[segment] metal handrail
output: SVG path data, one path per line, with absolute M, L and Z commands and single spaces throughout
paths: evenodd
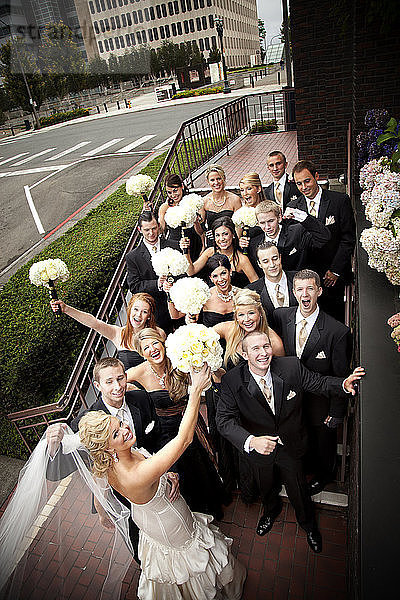
M 219 107 L 205 112 L 182 123 L 156 179 L 155 186 L 149 199 L 155 209 L 167 198 L 163 182 L 167 173 L 178 173 L 192 188 L 196 173 L 213 158 L 225 152 L 229 154 L 230 147 L 248 133 L 254 123 L 274 114 L 279 122 L 279 127 L 290 129 L 292 124 L 287 123 L 285 108 L 285 91 L 275 93 L 252 94 L 230 101 Z M 94 388 L 91 373 L 100 353 L 110 353 L 109 345 L 95 330 L 90 330 L 86 338 L 63 393 L 59 399 L 53 403 L 8 414 L 8 418 L 15 426 L 27 450 L 32 451 L 23 431 L 32 429 L 39 438 L 37 427 L 56 421 L 67 421 L 79 404 L 88 407 L 86 398 L 89 391 L 94 397 L 97 393 Z M 96 315 L 98 319 L 108 321 L 126 305 L 126 282 L 125 255 L 138 243 L 139 233 L 135 226 L 128 241 Z

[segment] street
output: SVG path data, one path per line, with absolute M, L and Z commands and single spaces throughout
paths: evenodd
M 23 254 L 41 241 L 44 234 L 51 232 L 73 213 L 119 177 L 131 169 L 129 176 L 141 170 L 140 162 L 153 153 L 168 150 L 182 122 L 225 103 L 227 99 L 223 98 L 214 100 L 169 107 L 161 107 L 129 114 L 117 114 L 104 118 L 76 123 L 72 122 L 66 126 L 30 133 L 14 138 L 10 138 L 0 143 L 0 176 L 2 189 L 1 202 L 2 220 L 0 226 L 0 277 L 16 262 L 23 265 Z M 36 223 L 28 204 L 29 194 L 37 213 Z

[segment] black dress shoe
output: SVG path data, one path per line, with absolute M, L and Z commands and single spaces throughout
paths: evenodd
M 257 526 L 256 531 L 257 535 L 263 536 L 270 531 L 272 527 L 275 520 L 275 517 L 274 517 L 270 515 L 263 515 L 260 519 Z
M 313 529 L 313 530 L 306 533 L 307 537 L 307 541 L 311 549 L 316 553 L 320 553 L 322 550 L 322 538 L 320 533 L 318 529 Z
M 328 482 L 328 481 L 323 480 L 313 479 L 308 483 L 308 489 L 311 496 L 315 495 L 319 493 L 324 489 Z

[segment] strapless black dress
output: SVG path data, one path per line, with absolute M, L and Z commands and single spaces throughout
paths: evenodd
M 222 217 L 232 217 L 234 211 L 230 210 L 225 210 L 217 212 L 206 210 L 205 213 L 205 218 L 204 227 L 206 231 L 206 247 L 213 247 L 213 241 L 212 226 L 215 220 Z
M 226 503 L 227 497 L 224 487 L 215 467 L 206 450 L 199 440 L 196 432 L 193 441 L 178 460 L 174 466 L 180 477 L 180 492 L 185 499 L 192 511 L 201 512 L 212 515 L 219 521 L 223 515 L 222 504 Z M 160 425 L 161 435 L 161 447 L 163 446 L 177 435 L 182 416 L 182 412 L 171 399 L 167 390 L 156 390 L 149 393 L 156 409 Z M 137 387 L 144 389 L 142 385 L 137 382 L 133 382 Z M 175 414 L 164 414 L 167 412 Z
M 202 242 L 200 237 L 193 227 L 186 229 L 186 234 L 190 241 L 190 255 L 193 262 L 198 258 L 202 250 Z M 182 236 L 182 227 L 170 228 L 167 224 L 166 239 L 177 241 L 179 242 Z
M 145 359 L 137 352 L 133 350 L 124 349 L 117 351 L 117 357 L 124 365 L 126 371 L 130 368 L 135 367 L 144 362 Z
M 211 327 L 219 323 L 234 320 L 234 313 L 232 312 L 224 314 L 219 313 L 211 311 L 202 311 L 202 323 L 207 327 Z

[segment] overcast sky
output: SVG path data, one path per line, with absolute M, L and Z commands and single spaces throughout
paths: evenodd
M 258 17 L 264 21 L 267 34 L 267 45 L 269 44 L 272 37 L 280 32 L 280 28 L 282 21 L 282 0 L 257 0 L 258 12 Z M 272 43 L 279 42 L 278 38 L 275 38 Z

